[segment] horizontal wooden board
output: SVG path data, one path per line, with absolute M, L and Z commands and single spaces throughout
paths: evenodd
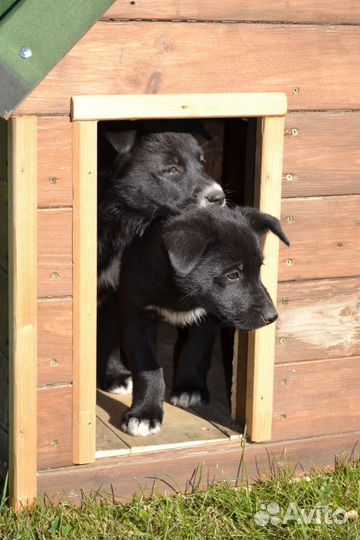
M 222 440 L 226 440 L 230 438 L 226 433 L 193 411 L 185 410 L 174 406 L 168 403 L 164 403 L 164 420 L 162 429 L 159 433 L 147 438 L 130 436 L 121 430 L 121 421 L 124 413 L 131 404 L 132 396 L 118 396 L 99 391 L 97 392 L 97 417 L 105 423 L 108 427 L 119 439 L 119 448 L 122 452 L 124 447 L 129 448 L 132 453 L 139 452 L 150 452 L 158 449 L 175 448 L 182 446 L 194 446 Z M 240 438 L 240 432 L 236 435 Z M 102 451 L 102 447 L 96 449 Z M 235 432 L 232 432 L 235 438 Z
M 343 432 L 350 432 L 358 429 L 360 422 L 360 399 L 359 395 L 360 379 L 360 357 L 353 357 L 349 358 L 340 358 L 321 361 L 277 365 L 275 369 L 274 388 L 274 400 L 272 440 L 281 440 L 315 436 Z
M 326 2 L 322 0 L 317 0 L 311 3 L 306 0 L 269 0 L 265 3 L 260 0 L 254 0 L 250 2 L 240 2 L 236 0 L 226 0 L 222 2 L 215 0 L 142 0 L 138 1 L 128 0 L 116 0 L 103 16 L 102 19 L 145 19 L 168 20 L 208 20 L 231 21 L 280 21 L 284 22 L 349 23 L 358 24 L 360 20 L 359 5 L 355 0 L 347 0 L 340 2 L 336 0 L 330 0 Z
M 67 117 L 40 117 L 38 123 L 38 207 L 72 206 L 72 133 L 70 119 Z
M 38 469 L 56 468 L 72 464 L 72 386 L 55 386 L 53 387 L 45 387 L 38 389 Z
M 38 301 L 38 385 L 56 384 L 63 383 L 72 382 L 72 299 L 64 300 Z
M 270 475 L 275 470 L 294 468 L 300 473 L 311 469 L 334 465 L 335 456 L 356 458 L 359 454 L 359 433 L 337 435 L 265 444 L 247 444 L 244 452 L 240 441 L 230 441 L 207 447 L 173 450 L 141 455 L 132 455 L 98 460 L 93 464 L 80 467 L 70 467 L 53 471 L 41 471 L 38 475 L 38 496 L 46 495 L 55 501 L 59 499 L 59 493 L 66 493 L 69 498 L 75 502 L 80 502 L 83 493 L 90 493 L 99 490 L 104 494 L 114 494 L 120 502 L 131 499 L 137 493 L 143 496 L 160 493 L 172 494 L 177 490 L 190 493 L 195 485 L 204 490 L 208 485 L 209 480 L 214 481 L 226 480 L 232 484 L 239 484 L 243 481 L 253 482 L 261 475 Z
M 276 333 L 276 362 L 280 363 L 316 359 L 351 356 L 359 354 L 360 344 L 359 310 L 360 306 L 359 297 L 360 278 L 347 278 L 343 279 L 283 283 L 279 284 L 277 309 L 279 314 Z
M 279 277 L 280 281 L 322 278 L 357 276 L 360 270 L 360 246 L 359 242 L 360 224 L 359 212 L 360 208 L 360 196 L 340 196 L 336 197 L 289 199 L 284 199 L 282 205 L 282 224 L 291 243 L 290 247 L 281 244 L 279 263 L 280 261 Z
M 71 209 L 60 209 L 56 210 L 40 210 L 38 213 L 38 296 L 43 297 L 72 295 L 72 213 Z
M 69 113 L 71 95 L 110 94 L 253 92 L 285 92 L 288 96 L 290 110 L 358 108 L 359 82 L 357 75 L 359 51 L 358 29 L 353 27 L 288 26 L 263 24 L 169 23 L 134 22 L 114 23 L 99 21 L 89 31 L 70 51 L 17 109 L 18 114 Z
M 360 168 L 360 155 L 359 151 L 360 143 L 360 117 L 359 112 L 337 112 L 292 113 L 287 117 L 286 122 L 283 175 L 283 197 L 287 197 L 347 194 L 356 194 L 360 192 L 359 172 Z

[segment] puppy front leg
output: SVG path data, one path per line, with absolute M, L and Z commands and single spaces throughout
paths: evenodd
M 186 336 L 180 335 L 175 347 L 174 354 L 174 367 L 175 371 L 173 389 L 170 400 L 172 404 L 185 408 L 192 406 L 203 405 L 209 403 L 209 393 L 207 385 L 207 374 L 210 366 L 213 347 L 219 325 L 219 322 L 213 317 L 209 315 L 206 319 L 195 325 L 190 326 L 186 330 Z
M 134 319 L 122 325 L 122 344 L 128 359 L 133 379 L 133 398 L 131 407 L 124 415 L 122 423 L 122 430 L 134 436 L 145 436 L 159 432 L 161 428 L 163 417 L 163 406 L 165 387 L 162 370 L 157 363 L 155 350 L 156 344 L 156 327 L 153 321 Z

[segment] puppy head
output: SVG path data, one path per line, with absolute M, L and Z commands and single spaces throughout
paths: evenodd
M 177 122 L 173 123 L 150 122 L 136 123 L 138 128 L 124 131 L 111 130 L 103 135 L 118 155 L 118 162 L 122 164 L 118 177 L 115 181 L 122 199 L 131 207 L 147 207 L 168 209 L 177 212 L 191 206 L 197 206 L 204 207 L 225 204 L 225 196 L 220 185 L 207 175 L 204 169 L 204 157 L 202 149 L 195 138 L 189 131 L 193 124 Z M 192 131 L 200 133 L 200 126 Z
M 263 260 L 260 237 L 270 230 L 288 245 L 288 240 L 281 228 L 279 221 L 274 217 L 251 208 L 234 209 L 224 208 L 215 208 L 211 211 L 207 210 L 194 211 L 173 220 L 165 236 L 165 246 L 178 284 L 188 298 L 231 326 L 246 330 L 252 330 L 273 322 L 277 317 L 276 309 L 260 278 L 260 270 Z

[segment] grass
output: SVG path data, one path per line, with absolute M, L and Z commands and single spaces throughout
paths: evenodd
M 75 506 L 64 500 L 61 504 L 39 503 L 34 507 L 16 515 L 3 498 L 0 504 L 0 538 L 33 539 L 136 539 L 146 540 L 163 539 L 173 540 L 192 539 L 267 539 L 356 540 L 360 535 L 358 514 L 359 502 L 359 462 L 344 462 L 336 465 L 333 471 L 312 472 L 309 476 L 295 477 L 293 471 L 279 472 L 266 480 L 261 480 L 250 486 L 234 488 L 224 483 L 211 485 L 206 492 L 195 490 L 187 495 L 161 496 L 149 498 L 137 497 L 127 504 L 120 504 L 112 498 L 97 494 L 90 497 L 84 497 L 80 506 Z M 328 518 L 339 507 L 349 512 L 352 518 L 343 523 L 326 523 L 324 509 L 329 508 Z M 309 512 L 315 512 L 309 525 L 305 523 L 303 518 L 297 523 L 292 519 L 286 524 L 276 520 L 284 521 L 285 512 L 291 502 L 292 518 L 298 511 L 310 516 Z M 257 515 L 259 523 L 270 518 L 268 511 L 280 511 L 272 516 L 274 522 L 264 526 L 254 521 L 254 515 L 260 511 L 265 511 L 265 519 L 263 514 Z M 338 516 L 343 519 L 343 512 Z

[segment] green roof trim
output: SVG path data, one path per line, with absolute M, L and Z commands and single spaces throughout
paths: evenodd
M 45 76 L 66 54 L 71 48 L 104 13 L 115 0 L 26 0 L 16 1 L 4 0 L 1 4 L 1 13 L 5 14 L 0 23 L 0 69 L 1 77 L 0 100 L 0 115 L 7 118 L 10 114 L 20 103 L 41 81 Z M 31 56 L 27 58 L 21 57 L 20 52 L 24 47 L 31 50 Z

